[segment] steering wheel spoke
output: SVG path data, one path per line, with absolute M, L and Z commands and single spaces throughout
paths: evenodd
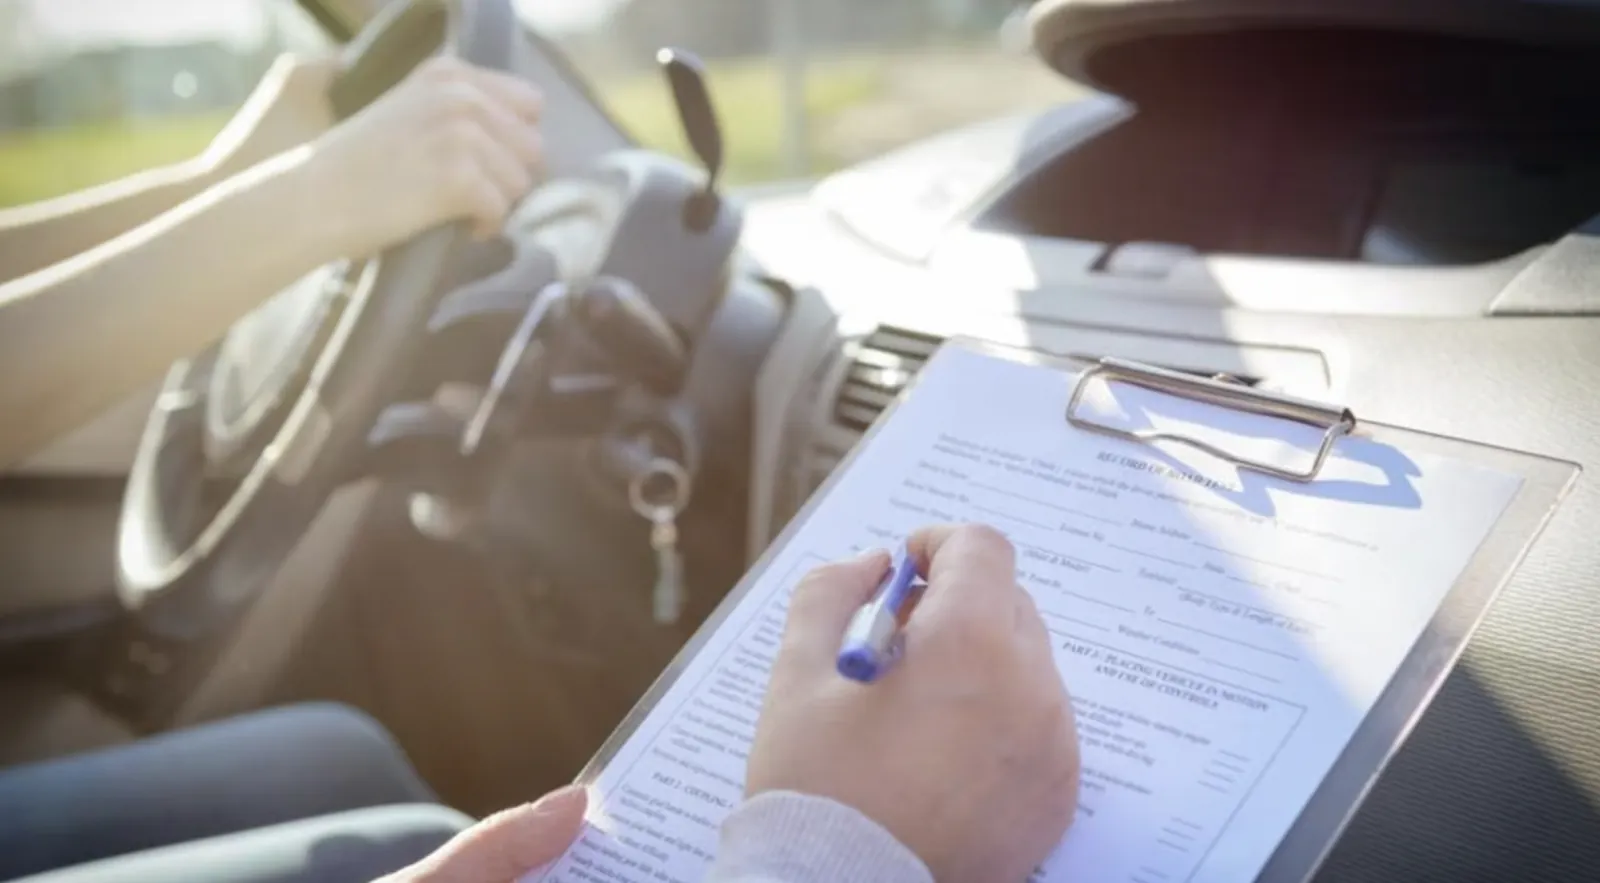
M 496 356 L 541 291 L 557 279 L 557 265 L 547 251 L 530 245 L 499 241 L 491 249 L 465 249 L 451 276 L 466 279 L 443 295 L 429 318 L 413 362 L 427 370 L 412 378 L 400 398 L 425 398 L 439 383 L 460 382 L 479 383 L 494 370 Z
M 441 297 L 427 327 L 429 334 L 439 335 L 487 324 L 508 326 L 515 323 L 526 311 L 540 291 L 559 278 L 557 264 L 548 251 L 532 245 L 501 242 L 510 249 L 510 256 L 500 268 L 482 273 L 466 272 L 474 277 Z

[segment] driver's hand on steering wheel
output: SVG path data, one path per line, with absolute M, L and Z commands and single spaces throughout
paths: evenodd
M 542 143 L 536 127 L 543 101 L 538 89 L 515 76 L 475 67 L 452 58 L 435 58 L 424 63 L 375 102 L 315 139 L 308 148 L 312 153 L 306 169 L 315 179 L 319 203 L 306 210 L 333 213 L 340 254 L 364 257 L 447 221 L 466 220 L 479 237 L 496 234 L 514 205 L 533 187 L 542 157 Z

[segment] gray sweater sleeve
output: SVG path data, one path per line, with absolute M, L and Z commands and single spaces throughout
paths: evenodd
M 731 814 L 723 824 L 717 858 L 704 883 L 934 883 L 930 872 L 917 856 L 874 821 L 850 807 L 828 799 L 792 792 L 767 792 L 746 801 Z

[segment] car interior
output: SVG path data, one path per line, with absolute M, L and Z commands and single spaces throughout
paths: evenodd
M 436 51 L 522 75 L 545 91 L 548 176 L 489 243 L 444 227 L 369 259 L 326 267 L 272 300 L 152 387 L 0 478 L 0 767 L 80 752 L 272 705 L 322 699 L 352 703 L 387 725 L 445 802 L 480 814 L 570 781 L 718 602 L 947 337 L 961 335 L 1062 355 L 1114 356 L 1350 407 L 1363 418 L 1594 465 L 1600 448 L 1600 4 L 1554 0 L 1038 0 L 1027 19 L 1038 61 L 1095 91 L 1080 100 L 943 133 L 816 181 L 743 192 L 718 182 L 725 147 L 716 102 L 692 54 L 664 51 L 659 62 L 696 163 L 635 147 L 550 40 L 518 23 L 509 0 L 396 0 L 368 20 L 338 3 L 304 2 L 349 61 L 331 97 L 351 114 Z M 1317 880 L 1597 880 L 1600 870 L 1600 492 L 1585 474 L 1559 509 L 1323 865 Z M 648 509 L 676 506 L 682 584 L 663 588 Z

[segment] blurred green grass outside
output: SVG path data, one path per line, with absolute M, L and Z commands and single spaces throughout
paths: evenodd
M 113 123 L 0 134 L 0 207 L 12 206 L 49 198 L 104 182 L 151 167 L 197 156 L 226 121 L 226 115 L 202 115 L 125 123 Z

